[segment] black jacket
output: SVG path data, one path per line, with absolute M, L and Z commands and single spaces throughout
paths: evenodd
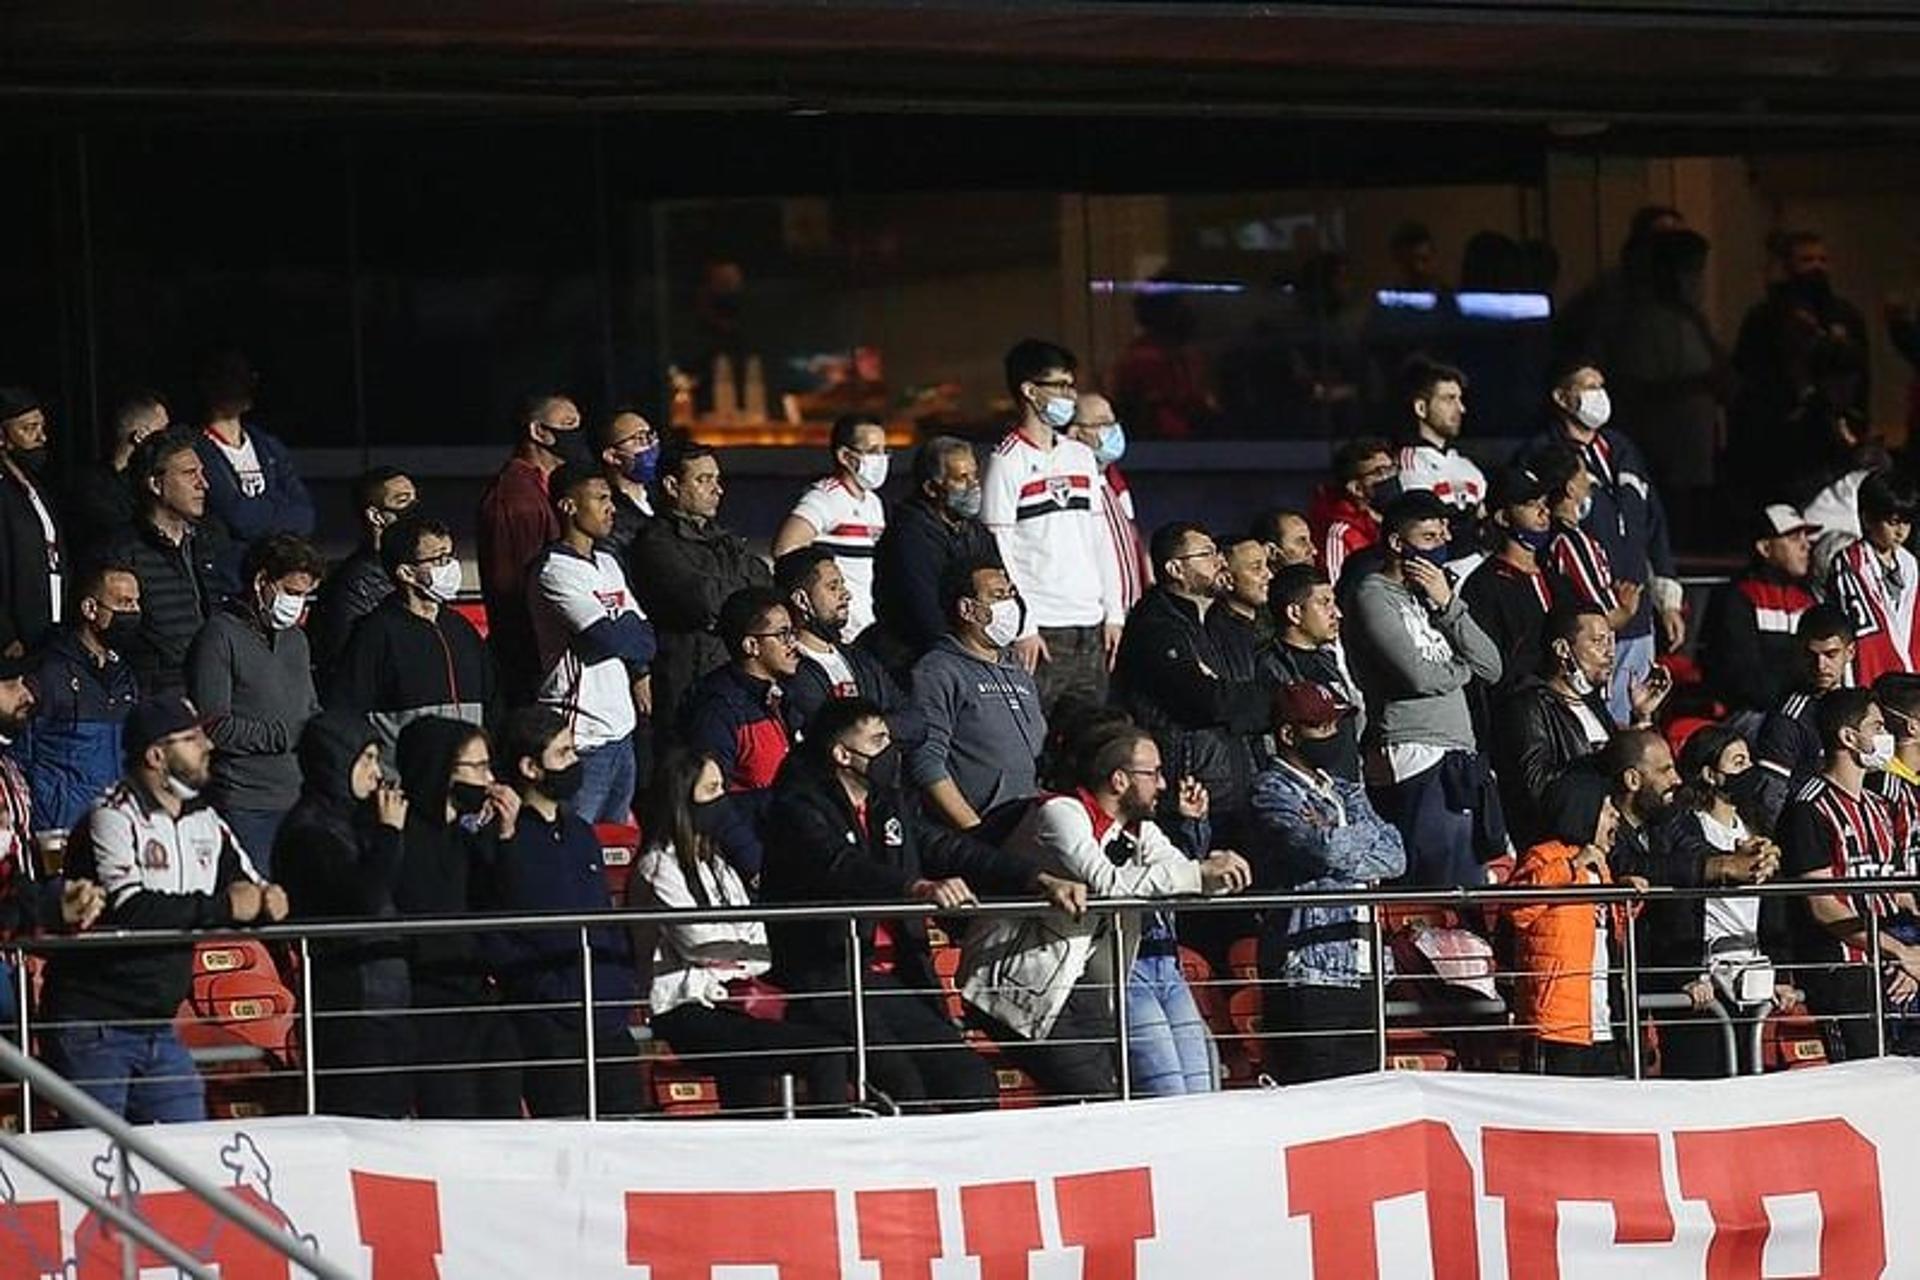
M 844 788 L 813 752 L 791 756 L 776 784 L 764 826 L 766 856 L 760 885 L 762 900 L 771 903 L 813 904 L 904 900 L 915 880 L 962 876 L 978 894 L 1030 894 L 1037 884 L 1034 868 L 1000 850 L 926 821 L 897 788 L 872 792 L 862 824 Z M 845 924 L 840 920 L 770 923 L 775 981 L 790 990 L 846 991 L 848 983 Z M 902 986 L 936 992 L 924 916 L 912 915 L 891 921 L 897 973 Z M 868 920 L 859 925 L 864 954 L 871 955 L 875 924 Z
M 874 654 L 857 645 L 839 645 L 839 652 L 852 670 L 856 694 L 876 705 L 885 714 L 893 739 L 904 750 L 925 739 L 925 719 L 912 707 L 902 689 Z M 781 708 L 789 733 L 796 744 L 803 742 L 805 726 L 826 702 L 849 693 L 831 685 L 825 668 L 807 657 L 805 649 L 795 675 L 783 683 Z
M 1561 575 L 1548 569 L 1532 577 L 1492 555 L 1467 578 L 1460 591 L 1471 615 L 1502 653 L 1502 679 L 1490 689 L 1494 706 L 1540 672 L 1545 654 L 1544 630 L 1552 605 L 1573 599 L 1570 587 Z
M 1492 751 L 1509 831 L 1517 847 L 1523 849 L 1549 836 L 1540 804 L 1549 785 L 1575 763 L 1595 753 L 1576 713 L 1557 692 L 1536 676 L 1525 679 L 1497 709 Z M 1601 692 L 1595 691 L 1582 700 L 1610 735 L 1616 727 Z
M 0 651 L 19 644 L 26 653 L 37 652 L 53 630 L 55 604 L 49 575 L 56 567 L 70 579 L 73 572 L 62 538 L 60 513 L 53 492 L 43 481 L 32 484 L 55 527 L 55 539 L 50 546 L 43 526 L 34 509 L 27 488 L 9 467 L 0 463 Z
M 495 695 L 495 675 L 491 655 L 472 625 L 452 607 L 440 606 L 433 622 L 415 615 L 397 592 L 360 621 L 333 671 L 324 705 L 331 709 L 366 713 L 385 747 L 391 751 L 405 725 L 425 715 L 446 715 L 478 723 L 489 714 Z
M 492 873 L 501 858 L 497 825 L 474 829 L 463 819 L 448 824 L 444 817 L 454 761 L 462 744 L 477 731 L 470 723 L 428 716 L 410 723 L 400 736 L 397 754 L 398 769 L 409 803 L 402 855 L 393 888 L 393 902 L 400 916 L 461 915 L 493 907 Z M 471 932 L 414 936 L 407 946 L 415 1007 L 476 1006 L 487 1002 L 486 965 L 481 940 Z
M 273 864 L 295 921 L 335 919 L 392 919 L 399 915 L 394 896 L 403 854 L 403 834 L 375 821 L 371 802 L 353 799 L 349 780 L 354 761 L 376 737 L 362 717 L 332 710 L 309 720 L 298 745 L 305 790 L 276 835 Z M 407 1008 L 411 999 L 405 947 L 398 938 L 371 938 L 316 942 L 313 947 L 315 999 L 321 1010 L 366 1011 Z
M 76 563 L 84 563 L 124 534 L 134 523 L 137 511 L 133 493 L 125 472 L 115 470 L 107 462 L 85 464 L 74 473 L 62 505 L 61 514 L 67 536 L 74 546 Z
M 1251 741 L 1268 727 L 1270 688 L 1258 674 L 1250 627 L 1204 623 L 1195 604 L 1178 598 L 1163 587 L 1150 588 L 1128 617 L 1113 674 L 1113 701 L 1156 739 L 1170 784 L 1191 773 L 1209 789 L 1214 826 L 1228 838 L 1248 802 L 1255 765 Z M 1215 603 L 1211 612 L 1225 610 L 1225 604 Z
M 108 554 L 131 563 L 141 584 L 141 629 L 125 655 L 132 662 L 144 697 L 175 696 L 184 694 L 186 657 L 191 643 L 211 613 L 237 586 L 219 567 L 226 557 L 227 538 L 211 520 L 193 528 L 178 546 L 163 537 L 149 519 L 141 518 L 110 547 Z
M 886 529 L 876 545 L 873 589 L 875 620 L 860 639 L 900 680 L 950 629 L 939 599 L 939 582 L 951 564 L 979 559 L 997 565 L 1001 563 L 997 544 L 984 525 L 974 518 L 950 524 L 923 496 L 915 496 L 891 508 Z
M 1705 898 L 1649 900 L 1639 920 L 1644 990 L 1677 991 L 1705 971 Z M 1706 885 L 1705 862 L 1720 852 L 1707 841 L 1698 811 L 1683 811 L 1642 839 L 1648 853 L 1630 869 L 1616 865 L 1615 873 L 1640 874 L 1652 884 L 1692 888 Z M 1763 896 L 1759 917 L 1759 945 L 1773 960 L 1784 961 L 1790 956 L 1789 899 Z
M 1699 641 L 1700 661 L 1709 690 L 1732 710 L 1767 711 L 1787 696 L 1802 677 L 1805 653 L 1795 633 L 1799 616 L 1816 601 L 1806 584 L 1761 562 L 1714 588 L 1709 597 Z
M 377 549 L 362 545 L 333 569 L 319 590 L 306 630 L 312 649 L 314 667 L 323 683 L 349 642 L 355 624 L 385 600 L 395 589 L 393 580 L 383 566 Z
M 725 647 L 713 629 L 721 603 L 734 592 L 748 586 L 769 587 L 772 578 L 766 563 L 749 549 L 744 540 L 712 521 L 700 527 L 679 514 L 666 513 L 643 525 L 630 548 L 627 578 L 655 629 L 659 647 L 652 666 L 653 720 L 658 728 L 677 724 L 685 696 L 702 676 L 727 662 Z

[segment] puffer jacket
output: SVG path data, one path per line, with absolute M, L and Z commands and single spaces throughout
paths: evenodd
M 1087 915 L 1075 919 L 1056 911 L 1040 917 L 981 920 L 964 937 L 957 983 L 967 1003 L 1029 1039 L 1046 1039 L 1076 984 L 1084 979 L 1111 987 L 1115 979 L 1112 947 L 1105 942 L 1111 917 Z M 1035 870 L 1082 882 L 1094 897 L 1170 897 L 1202 893 L 1202 871 L 1150 820 L 1128 827 L 1105 815 L 1085 793 L 1052 797 L 1032 807 L 1005 842 L 1006 851 Z M 1126 969 L 1130 972 L 1142 933 L 1137 918 L 1128 919 Z
M 33 824 L 36 831 L 66 831 L 78 825 L 99 794 L 119 778 L 122 767 L 122 728 L 140 693 L 131 665 L 110 650 L 105 663 L 96 663 L 72 627 L 56 633 L 44 652 L 38 674 L 39 710 L 30 722 L 20 755 L 33 795 Z
M 701 526 L 676 513 L 666 513 L 642 526 L 630 549 L 626 576 L 646 615 L 654 622 L 659 647 L 652 666 L 653 718 L 657 728 L 676 727 L 685 699 L 700 678 L 728 661 L 725 646 L 713 630 L 721 603 L 734 592 L 747 586 L 770 587 L 772 575 L 765 561 L 751 551 L 742 539 L 711 520 Z
M 125 655 L 134 667 L 144 697 L 183 695 L 187 654 L 192 641 L 223 599 L 237 589 L 227 539 L 217 523 L 210 520 L 192 528 L 178 546 L 162 536 L 148 518 L 142 517 L 109 547 L 108 555 L 131 565 L 141 584 L 141 630 Z

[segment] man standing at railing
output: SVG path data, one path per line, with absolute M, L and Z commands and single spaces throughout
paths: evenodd
M 1844 689 L 1828 693 L 1818 704 L 1817 725 L 1826 760 L 1821 774 L 1803 783 L 1781 816 L 1778 832 L 1783 876 L 1807 881 L 1899 875 L 1897 858 L 1903 847 L 1903 818 L 1889 802 L 1866 786 L 1869 771 L 1888 768 L 1896 751 L 1883 714 L 1868 690 Z M 1885 979 L 1887 1001 L 1900 1004 L 1920 993 L 1920 948 L 1882 932 L 1877 966 L 1869 956 L 1868 914 L 1885 918 L 1915 909 L 1910 894 L 1819 895 L 1791 905 L 1792 958 L 1801 968 L 1797 979 L 1814 1014 L 1838 1020 L 1847 1059 L 1871 1057 L 1876 1053 L 1873 983 Z
M 285 919 L 289 903 L 280 887 L 262 880 L 226 822 L 199 793 L 209 783 L 212 745 L 192 704 L 178 697 L 143 701 L 129 716 L 123 735 L 130 771 L 101 797 L 67 847 L 67 873 L 96 879 L 107 896 L 106 922 L 115 928 L 173 930 L 220 928 Z M 67 953 L 55 957 L 48 967 L 45 994 L 46 1013 L 57 1025 L 42 1036 L 50 1064 L 103 1105 L 134 1122 L 187 1122 L 205 1119 L 203 1083 L 172 1022 L 191 985 L 191 944 L 185 939 L 173 945 Z

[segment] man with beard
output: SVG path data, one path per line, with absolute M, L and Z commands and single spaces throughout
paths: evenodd
M 23 659 L 0 658 L 0 938 L 10 937 L 56 921 L 82 928 L 89 927 L 104 906 L 104 897 L 95 883 L 77 878 L 36 885 L 36 867 L 31 840 L 34 812 L 29 783 L 12 757 L 12 747 L 27 730 L 37 709 L 37 699 L 27 681 L 32 667 Z
M 98 800 L 66 848 L 67 874 L 96 880 L 107 897 L 105 924 L 120 929 L 217 929 L 285 919 L 289 905 L 281 887 L 263 881 L 227 823 L 200 794 L 211 779 L 212 744 L 193 705 L 181 697 L 143 701 L 129 716 L 123 733 L 129 772 Z M 134 1122 L 189 1122 L 205 1119 L 204 1089 L 191 1058 L 175 1031 L 173 1017 L 191 987 L 192 947 L 179 945 L 62 953 L 48 965 L 44 1004 L 55 1028 L 43 1038 L 50 1063 L 98 1102 Z
M 800 664 L 783 685 L 782 712 L 794 741 L 803 740 L 806 725 L 829 699 L 858 696 L 876 704 L 886 716 L 893 739 L 907 749 L 924 738 L 924 723 L 908 704 L 905 694 L 866 646 L 842 644 L 851 611 L 852 592 L 832 550 L 819 544 L 800 547 L 779 557 L 774 566 L 775 590 L 797 624 Z
M 1647 878 L 1654 868 L 1667 821 L 1681 781 L 1672 749 L 1659 732 L 1645 727 L 1621 730 L 1598 756 L 1598 768 L 1605 777 L 1620 821 L 1609 860 L 1616 879 L 1628 876 Z
M 19 388 L 0 388 L 0 654 L 10 658 L 36 651 L 62 619 L 66 583 L 65 548 L 53 494 L 42 479 L 49 453 L 47 417 L 38 398 Z

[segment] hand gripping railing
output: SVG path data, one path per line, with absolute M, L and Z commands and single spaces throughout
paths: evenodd
M 127 1204 L 118 1204 L 82 1183 L 26 1138 L 0 1133 L 0 1148 L 132 1237 L 123 1250 L 123 1272 L 130 1279 L 134 1274 L 131 1241 L 141 1242 L 197 1280 L 214 1280 L 215 1271 L 195 1258 L 188 1250 L 166 1238 L 139 1215 L 137 1194 L 126 1174 L 130 1156 L 137 1156 L 179 1185 L 221 1217 L 250 1234 L 308 1274 L 327 1280 L 350 1280 L 350 1271 L 321 1257 L 316 1248 L 291 1235 L 249 1205 L 230 1195 L 45 1065 L 33 1060 L 20 1048 L 0 1038 L 0 1070 L 32 1086 L 74 1120 L 105 1135 L 117 1144 L 121 1170 L 120 1185 L 127 1190 Z

